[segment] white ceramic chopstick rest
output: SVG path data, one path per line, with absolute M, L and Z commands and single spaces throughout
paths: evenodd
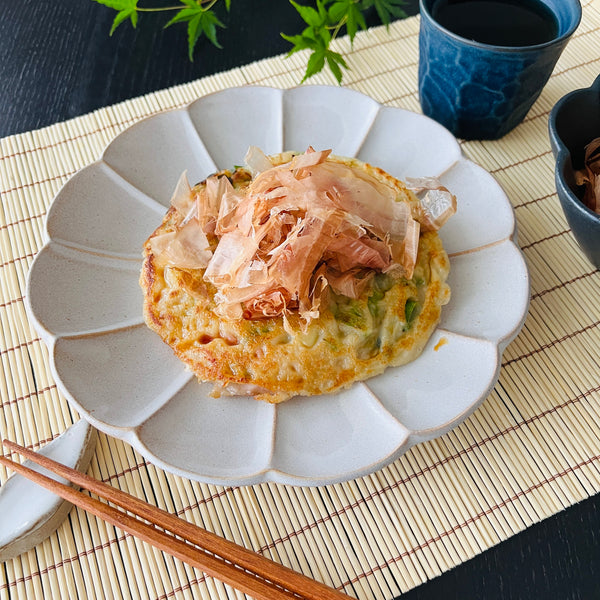
M 41 487 L 18 474 L 14 474 L 0 487 L 0 562 L 11 559 L 39 544 L 53 533 L 61 524 L 73 506 L 53 493 Z M 86 471 L 94 451 L 97 435 L 96 431 L 86 420 L 82 419 L 41 449 L 39 453 L 81 471 Z M 27 460 L 26 465 L 59 481 L 66 481 Z

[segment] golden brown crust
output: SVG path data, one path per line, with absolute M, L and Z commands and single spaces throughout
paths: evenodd
M 449 270 L 449 262 L 437 232 L 421 234 L 417 264 L 412 280 L 395 279 L 379 274 L 356 301 L 329 292 L 326 308 L 304 329 L 296 313 L 288 316 L 289 327 L 284 328 L 283 317 L 226 321 L 215 316 L 214 288 L 203 280 L 203 269 L 184 270 L 162 264 L 152 252 L 150 242 L 153 236 L 173 230 L 179 217 L 171 208 L 161 224 L 144 246 L 144 260 L 140 281 L 144 296 L 144 316 L 149 327 L 156 331 L 201 381 L 217 383 L 215 394 L 232 392 L 252 393 L 257 399 L 278 402 L 294 396 L 330 393 L 380 373 L 386 368 L 407 363 L 420 354 L 440 319 L 441 307 L 450 298 L 446 280 Z M 404 193 L 405 186 L 383 171 L 352 158 L 351 162 L 388 181 Z

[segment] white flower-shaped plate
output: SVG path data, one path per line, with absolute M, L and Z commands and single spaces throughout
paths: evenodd
M 502 189 L 488 173 L 462 156 L 458 143 L 448 131 L 423 115 L 383 106 L 363 94 L 339 87 L 305 86 L 285 91 L 262 87 L 233 88 L 201 98 L 184 108 L 161 113 L 135 124 L 110 143 L 100 160 L 81 170 L 66 183 L 53 202 L 45 221 L 48 241 L 33 262 L 28 281 L 27 306 L 30 317 L 49 348 L 56 383 L 79 413 L 103 432 L 126 441 L 150 461 L 166 470 L 192 479 L 223 485 L 253 484 L 268 481 L 299 485 L 320 485 L 355 478 L 385 466 L 416 443 L 439 436 L 461 422 L 486 398 L 497 380 L 503 350 L 521 328 L 530 302 L 527 267 L 515 242 L 515 222 L 512 208 Z M 334 395 L 293 399 L 275 406 L 244 397 L 214 399 L 209 396 L 210 386 L 199 384 L 167 347 L 142 321 L 142 294 L 138 282 L 143 242 L 161 221 L 178 178 L 185 169 L 193 183 L 218 170 L 242 163 L 248 146 L 256 145 L 269 154 L 289 150 L 332 148 L 335 154 L 356 157 L 381 167 L 397 177 L 437 176 L 458 197 L 458 212 L 441 231 L 450 258 L 452 297 L 425 351 L 417 360 Z

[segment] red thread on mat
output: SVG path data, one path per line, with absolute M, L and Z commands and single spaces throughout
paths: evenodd
M 24 260 L 28 260 L 34 258 L 37 253 L 38 252 L 33 252 L 35 253 L 29 253 L 23 256 L 19 256 L 0 264 L 0 269 L 17 263 Z
M 24 300 L 24 295 L 19 297 L 0 304 L 0 309 L 2 308 L 6 308 L 14 304 L 18 304 L 23 302 Z
M 93 136 L 99 133 L 105 132 L 113 128 L 119 128 L 134 123 L 137 119 L 137 117 L 133 117 L 120 121 L 115 122 L 115 123 L 96 128 L 92 130 L 69 137 L 64 138 L 48 144 L 29 149 L 17 151 L 0 157 L 0 161 L 13 159 L 17 157 L 44 151 L 57 147 L 63 144 L 67 144 Z M 148 115 L 153 114 L 160 111 L 154 111 Z
M 600 460 L 600 455 L 595 455 L 546 479 L 518 492 L 509 498 L 489 508 L 443 532 L 434 537 L 428 539 L 393 558 L 341 584 L 337 589 L 341 589 L 384 569 L 419 551 L 424 549 L 461 530 L 497 510 L 504 507 L 522 497 L 527 495 L 536 490 L 584 467 L 596 461 Z
M 531 295 L 531 300 L 534 300 L 547 294 L 563 288 L 582 280 L 590 277 L 596 274 L 598 270 L 592 270 L 594 271 L 589 271 L 566 281 L 564 281 L 550 288 L 545 289 L 535 293 Z
M 13 222 L 10 222 L 0 226 L 0 231 L 9 229 L 10 227 L 14 227 L 34 220 L 43 218 L 47 212 L 45 212 L 25 217 Z
M 505 165 L 499 166 L 494 169 L 490 169 L 488 172 L 493 175 L 497 173 L 504 172 L 514 167 L 520 166 L 531 162 L 535 160 L 551 154 L 551 150 L 548 150 L 536 155 L 531 156 L 519 161 Z
M 18 191 L 23 189 L 56 181 L 60 179 L 67 178 L 73 175 L 77 172 L 77 169 L 72 171 L 62 174 L 57 175 L 33 182 L 28 182 L 16 187 L 10 188 L 6 190 L 0 190 L 0 194 L 7 194 Z
M 600 455 L 596 455 L 585 460 L 525 489 L 477 514 L 435 536 L 428 539 L 385 562 L 362 573 L 336 587 L 336 589 L 341 590 L 348 586 L 377 572 L 381 572 L 386 568 L 416 553 L 470 525 L 495 511 L 508 505 L 538 489 L 582 468 L 600 459 Z M 0 586 L 0 590 L 7 590 L 46 573 L 81 557 L 89 555 L 131 537 L 129 534 L 122 534 L 114 539 L 77 554 L 73 557 L 61 561 L 42 570 L 33 572 L 12 582 Z M 206 579 L 202 577 L 194 581 L 202 582 Z M 273 545 L 269 543 L 268 548 Z
M 378 497 L 426 474 L 432 472 L 438 468 L 456 460 L 485 445 L 531 424 L 570 405 L 574 404 L 599 391 L 600 385 L 569 399 L 561 404 L 552 407 L 525 420 L 510 426 L 487 437 L 442 459 L 432 463 L 411 474 L 365 496 L 358 500 L 311 523 L 304 526 L 300 529 L 289 533 L 285 536 L 277 539 L 260 548 L 259 553 L 275 548 L 277 544 L 284 542 L 330 520 L 334 517 L 339 516 L 374 498 Z
M 538 239 L 532 242 L 520 247 L 524 251 L 536 245 L 562 236 L 570 232 L 570 229 L 566 228 L 568 229 L 562 230 L 550 235 L 543 238 Z
M 100 133 L 103 133 L 111 129 L 119 129 L 127 127 L 132 124 L 147 117 L 163 112 L 166 109 L 159 109 L 150 111 L 139 116 L 134 116 L 99 127 L 92 130 L 69 137 L 41 146 L 29 149 L 17 151 L 6 155 L 0 156 L 0 161 L 9 160 L 18 157 L 43 151 L 90 137 Z M 185 106 L 185 103 L 173 105 L 173 109 L 179 108 Z
M 30 340 L 21 343 L 15 346 L 10 347 L 0 351 L 1 353 L 16 352 L 41 341 L 41 337 L 37 337 Z
M 50 391 L 57 388 L 56 383 L 34 391 L 28 394 L 17 397 L 4 402 L 0 403 L 0 407 L 3 408 L 32 398 Z M 44 444 L 44 440 L 38 442 L 39 446 Z
M 504 367 L 516 362 L 520 361 L 540 353 L 547 349 L 579 335 L 595 328 L 600 325 L 600 321 L 596 321 L 584 327 L 566 334 L 560 338 L 556 338 L 526 353 L 505 361 L 502 363 Z
M 522 203 L 513 205 L 515 210 L 523 208 L 537 203 L 542 202 L 556 196 L 556 192 L 554 192 L 544 196 L 526 201 Z M 548 114 L 547 112 L 539 116 L 545 116 Z

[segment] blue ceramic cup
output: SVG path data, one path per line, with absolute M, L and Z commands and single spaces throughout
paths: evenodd
M 520 46 L 493 45 L 474 41 L 458 35 L 443 27 L 435 19 L 437 4 L 448 0 L 420 0 L 419 69 L 419 96 L 423 113 L 447 127 L 456 137 L 464 139 L 498 139 L 510 131 L 522 121 L 547 82 L 561 53 L 580 22 L 582 12 L 579 0 L 541 0 L 553 14 L 556 20 L 557 33 L 550 41 L 534 45 Z

